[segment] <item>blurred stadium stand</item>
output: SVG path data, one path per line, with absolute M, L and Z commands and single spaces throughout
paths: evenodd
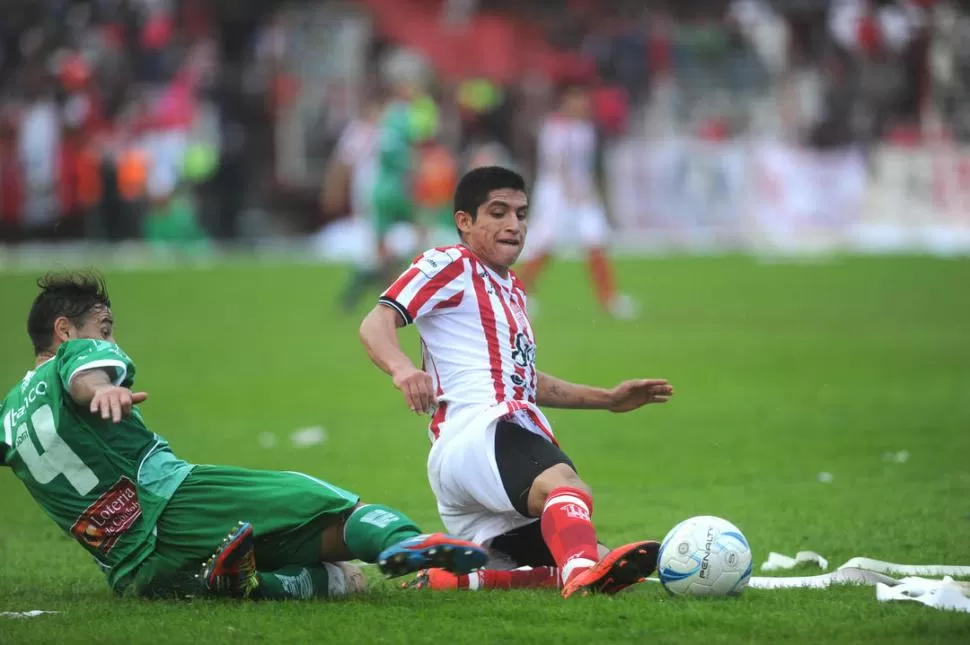
M 325 166 L 341 130 L 379 88 L 378 67 L 384 53 L 401 46 L 423 54 L 435 69 L 441 140 L 464 160 L 484 145 L 500 147 L 527 175 L 533 164 L 536 125 L 563 83 L 582 82 L 592 88 L 596 119 L 602 138 L 603 186 L 619 237 L 646 248 L 649 240 L 688 249 L 744 247 L 756 239 L 779 245 L 778 230 L 796 242 L 807 227 L 828 240 L 854 235 L 862 222 L 875 246 L 906 247 L 928 237 L 955 240 L 970 226 L 964 208 L 970 204 L 967 95 L 970 67 L 968 3 L 939 0 L 690 0 L 643 3 L 633 0 L 371 0 L 272 2 L 261 0 L 39 0 L 7 4 L 0 32 L 0 245 L 36 241 L 153 239 L 161 243 L 207 248 L 200 240 L 250 242 L 310 233 L 344 212 L 323 212 L 319 197 Z M 153 218 L 173 213 L 172 226 L 150 227 Z

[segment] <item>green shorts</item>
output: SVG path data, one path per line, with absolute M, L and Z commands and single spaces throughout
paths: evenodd
M 262 571 L 273 571 L 289 565 L 312 566 L 319 563 L 321 533 L 329 525 L 344 518 L 359 502 L 358 496 L 303 473 L 255 470 L 222 466 L 200 465 L 195 467 L 176 491 L 159 518 L 154 550 L 131 575 L 119 582 L 116 592 L 149 597 L 166 596 L 171 597 L 197 592 L 198 584 L 194 578 L 203 563 L 217 548 L 239 521 L 248 521 L 253 525 L 257 566 Z
M 414 204 L 410 194 L 399 186 L 389 181 L 377 183 L 374 190 L 373 207 L 373 221 L 374 229 L 378 239 L 383 239 L 394 224 L 412 222 L 414 217 Z

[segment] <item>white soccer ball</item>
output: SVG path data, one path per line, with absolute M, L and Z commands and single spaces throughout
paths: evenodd
M 666 590 L 675 595 L 709 596 L 739 595 L 746 586 L 752 571 L 752 555 L 749 543 L 738 527 L 726 520 L 712 516 L 696 516 L 681 522 L 666 535 L 661 545 L 658 560 L 658 576 Z

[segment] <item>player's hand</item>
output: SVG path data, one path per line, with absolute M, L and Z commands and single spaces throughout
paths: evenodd
M 665 379 L 639 379 L 622 382 L 610 391 L 610 403 L 608 409 L 613 412 L 625 412 L 634 410 L 648 404 L 657 403 L 666 403 L 674 392 L 672 387 Z
M 96 390 L 90 404 L 90 410 L 92 414 L 100 414 L 102 418 L 106 420 L 111 419 L 115 424 L 130 415 L 133 405 L 141 403 L 147 399 L 148 395 L 144 392 L 131 392 L 128 388 L 117 386 L 105 386 Z
M 417 414 L 425 414 L 430 412 L 436 404 L 433 381 L 430 375 L 412 366 L 393 375 L 393 383 L 403 394 L 410 409 Z

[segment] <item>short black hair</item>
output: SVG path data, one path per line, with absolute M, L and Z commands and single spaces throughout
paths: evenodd
M 49 350 L 53 340 L 55 320 L 62 316 L 67 317 L 76 326 L 83 325 L 91 311 L 99 306 L 110 308 L 111 304 L 104 279 L 100 274 L 92 270 L 78 271 L 50 272 L 38 279 L 37 284 L 41 291 L 34 300 L 27 319 L 27 330 L 36 354 Z
M 526 192 L 526 184 L 524 178 L 518 173 L 510 169 L 499 166 L 484 166 L 469 171 L 459 181 L 455 191 L 453 204 L 455 213 L 461 211 L 469 213 L 475 222 L 478 208 L 487 202 L 490 194 L 495 190 L 508 189 Z

